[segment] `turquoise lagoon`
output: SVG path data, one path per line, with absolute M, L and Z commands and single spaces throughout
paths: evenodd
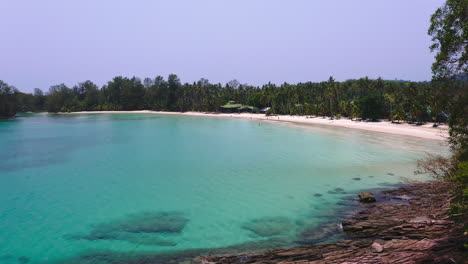
M 335 226 L 339 222 L 339 215 L 357 192 L 402 183 L 402 177 L 425 179 L 414 175 L 416 161 L 428 153 L 446 153 L 446 146 L 438 141 L 335 127 L 317 126 L 302 126 L 245 120 L 146 114 L 100 114 L 56 115 L 39 114 L 0 122 L 0 263 L 116 263 L 119 259 L 144 257 L 148 259 L 166 254 L 171 255 L 161 263 L 177 256 L 292 245 L 333 239 L 330 235 L 314 236 L 322 232 L 324 222 Z

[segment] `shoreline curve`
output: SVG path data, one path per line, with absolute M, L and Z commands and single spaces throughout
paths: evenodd
M 234 114 L 224 113 L 196 112 L 175 112 L 161 111 L 139 110 L 133 111 L 88 111 L 72 112 L 66 113 L 62 112 L 57 114 L 150 114 L 171 115 L 221 118 L 232 119 L 237 119 L 291 123 L 301 125 L 322 125 L 333 126 L 377 132 L 397 135 L 410 136 L 427 139 L 435 140 L 446 141 L 448 137 L 448 127 L 445 123 L 434 129 L 431 124 L 425 124 L 420 126 L 412 125 L 405 123 L 395 124 L 387 121 L 375 122 L 355 121 L 348 119 L 341 118 L 332 120 L 326 117 L 291 116 L 287 115 L 267 116 L 263 114 L 243 113 L 232 113 Z

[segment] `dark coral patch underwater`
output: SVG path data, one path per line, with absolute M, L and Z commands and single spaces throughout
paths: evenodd
M 180 234 L 183 230 L 189 220 L 182 213 L 176 212 L 141 212 L 143 213 L 131 214 L 125 217 L 105 223 L 94 225 L 90 233 L 83 235 L 68 235 L 64 238 L 71 239 L 98 240 L 119 240 L 126 241 L 137 244 L 155 245 L 164 246 L 175 246 L 176 243 L 160 237 L 161 234 Z
M 288 219 L 284 217 L 267 217 L 263 218 L 254 219 L 246 223 L 241 227 L 252 232 L 256 235 L 262 237 L 266 237 L 286 235 L 296 228 L 292 222 Z
M 340 188 L 336 188 L 333 190 L 331 190 L 326 193 L 333 194 L 345 194 L 347 193 L 343 190 L 345 189 Z

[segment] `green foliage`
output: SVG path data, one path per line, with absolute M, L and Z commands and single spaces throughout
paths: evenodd
M 453 155 L 450 169 L 447 173 L 448 179 L 455 184 L 454 190 L 455 198 L 451 203 L 452 209 L 452 217 L 460 219 L 465 222 L 465 232 L 468 215 L 468 135 L 468 88 L 467 84 L 468 60 L 468 0 L 447 0 L 441 8 L 437 9 L 431 18 L 431 25 L 427 33 L 432 36 L 431 51 L 436 51 L 435 61 L 432 66 L 433 76 L 433 85 L 438 88 L 438 92 L 428 98 L 432 105 L 432 109 L 437 111 L 447 106 L 450 115 L 449 119 L 450 135 L 449 141 L 452 149 Z M 465 249 L 467 245 L 465 242 Z
M 64 83 L 59 85 L 55 85 L 50 87 L 48 94 L 46 98 L 45 106 L 47 111 L 56 113 L 59 112 L 69 112 L 78 109 L 77 100 L 75 99 L 75 95 L 72 89 L 68 88 Z
M 378 94 L 374 93 L 363 97 L 360 101 L 360 116 L 364 119 L 369 119 L 373 121 L 375 121 L 379 118 L 381 118 L 384 114 L 384 98 Z
M 464 184 L 468 184 L 468 161 L 462 161 L 464 162 L 459 162 L 455 173 L 454 174 L 451 180 L 457 182 Z M 466 188 L 465 189 L 466 191 Z M 465 194 L 466 196 L 466 193 Z
M 181 84 L 180 80 L 177 75 L 173 74 L 170 74 L 168 78 L 168 91 L 166 109 L 171 111 L 175 111 L 179 110 L 184 111 L 184 109 L 181 109 L 177 106 L 181 106 L 177 104 L 177 96 L 181 94 L 180 92 Z
M 35 112 L 44 110 L 45 108 L 45 101 L 46 99 L 44 94 L 42 90 L 38 88 L 36 88 L 34 89 L 33 98 L 34 96 L 33 105 L 31 111 L 35 111 Z
M 294 84 L 285 83 L 279 86 L 270 83 L 257 87 L 232 81 L 225 85 L 209 83 L 205 78 L 193 83 L 181 83 L 177 75 L 171 74 L 166 81 L 161 75 L 154 78 L 145 78 L 143 82 L 138 78 L 115 77 L 100 89 L 91 81 L 81 82 L 70 89 L 63 84 L 52 86 L 45 95 L 38 89 L 31 95 L 16 92 L 15 106 L 18 111 L 40 111 L 45 110 L 51 112 L 123 110 L 137 110 L 146 109 L 164 111 L 185 111 L 218 112 L 225 103 L 232 100 L 241 106 L 253 106 L 245 111 L 255 111 L 260 108 L 269 107 L 272 114 L 284 114 L 326 116 L 360 117 L 372 120 L 388 118 L 402 121 L 408 112 L 411 117 L 410 121 L 417 122 L 436 121 L 437 113 L 444 111 L 449 114 L 451 102 L 444 94 L 458 94 L 463 87 L 455 85 L 448 87 L 442 85 L 438 82 L 428 83 L 375 80 L 364 78 L 339 82 L 331 78 L 325 82 L 314 83 L 310 82 Z M 433 116 L 427 115 L 427 109 L 432 110 Z
M 468 161 L 468 86 L 465 82 L 462 92 L 453 98 L 453 102 L 451 106 L 451 115 L 449 121 L 450 130 L 449 132 L 450 136 L 449 141 L 451 145 L 453 150 L 459 152 L 459 159 L 463 161 Z
M 17 98 L 18 92 L 15 87 L 11 86 L 4 82 L 0 80 L 0 118 L 3 117 L 11 117 L 15 115 L 18 107 L 17 106 Z
M 452 181 L 456 184 L 456 193 L 459 193 L 456 197 L 452 202 L 452 206 L 451 210 L 455 218 L 460 218 L 465 221 L 467 220 L 466 218 L 468 210 L 468 161 L 464 161 L 457 164 L 458 165 L 450 179 Z M 460 215 L 462 217 L 456 217 Z
M 99 104 L 99 88 L 92 82 L 88 80 L 88 81 L 83 82 L 74 87 L 73 90 L 78 99 L 82 102 L 81 105 L 81 109 L 79 110 L 88 110 L 86 111 L 96 110 L 96 109 Z
M 447 0 L 441 8 L 437 9 L 431 18 L 431 24 L 427 34 L 432 35 L 432 40 L 431 51 L 436 51 L 435 61 L 432 67 L 433 72 L 436 79 L 452 77 L 458 75 L 468 73 L 468 48 L 467 44 L 468 36 L 468 0 Z
M 139 78 L 134 77 L 131 79 L 125 78 L 120 88 L 121 92 L 120 100 L 123 110 L 140 110 L 144 108 L 144 87 Z
M 433 109 L 443 109 L 442 105 L 447 104 L 451 115 L 449 123 L 450 129 L 450 142 L 453 152 L 457 154 L 457 158 L 461 161 L 468 161 L 468 87 L 467 83 L 468 61 L 468 0 L 447 0 L 441 8 L 437 9 L 431 18 L 431 24 L 427 34 L 432 35 L 432 40 L 431 51 L 436 51 L 435 61 L 432 67 L 433 73 L 433 82 L 440 92 L 435 96 L 445 98 L 445 101 L 434 99 Z

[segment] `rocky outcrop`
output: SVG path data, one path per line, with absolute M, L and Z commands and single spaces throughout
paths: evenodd
M 374 242 L 371 246 L 373 250 L 373 252 L 379 253 L 383 251 L 383 246 L 380 244 L 376 242 Z
M 444 183 L 420 184 L 388 191 L 382 192 L 383 202 L 362 205 L 362 210 L 352 218 L 343 222 L 343 230 L 348 237 L 353 239 L 330 244 L 321 244 L 269 251 L 232 255 L 198 257 L 194 262 L 201 263 L 293 263 L 297 264 L 370 263 L 463 263 L 462 251 L 463 244 L 462 224 L 451 221 L 448 214 L 450 207 L 450 187 Z
M 376 202 L 376 198 L 375 197 L 372 193 L 368 192 L 362 192 L 358 194 L 359 200 L 359 201 L 363 203 L 369 203 Z

